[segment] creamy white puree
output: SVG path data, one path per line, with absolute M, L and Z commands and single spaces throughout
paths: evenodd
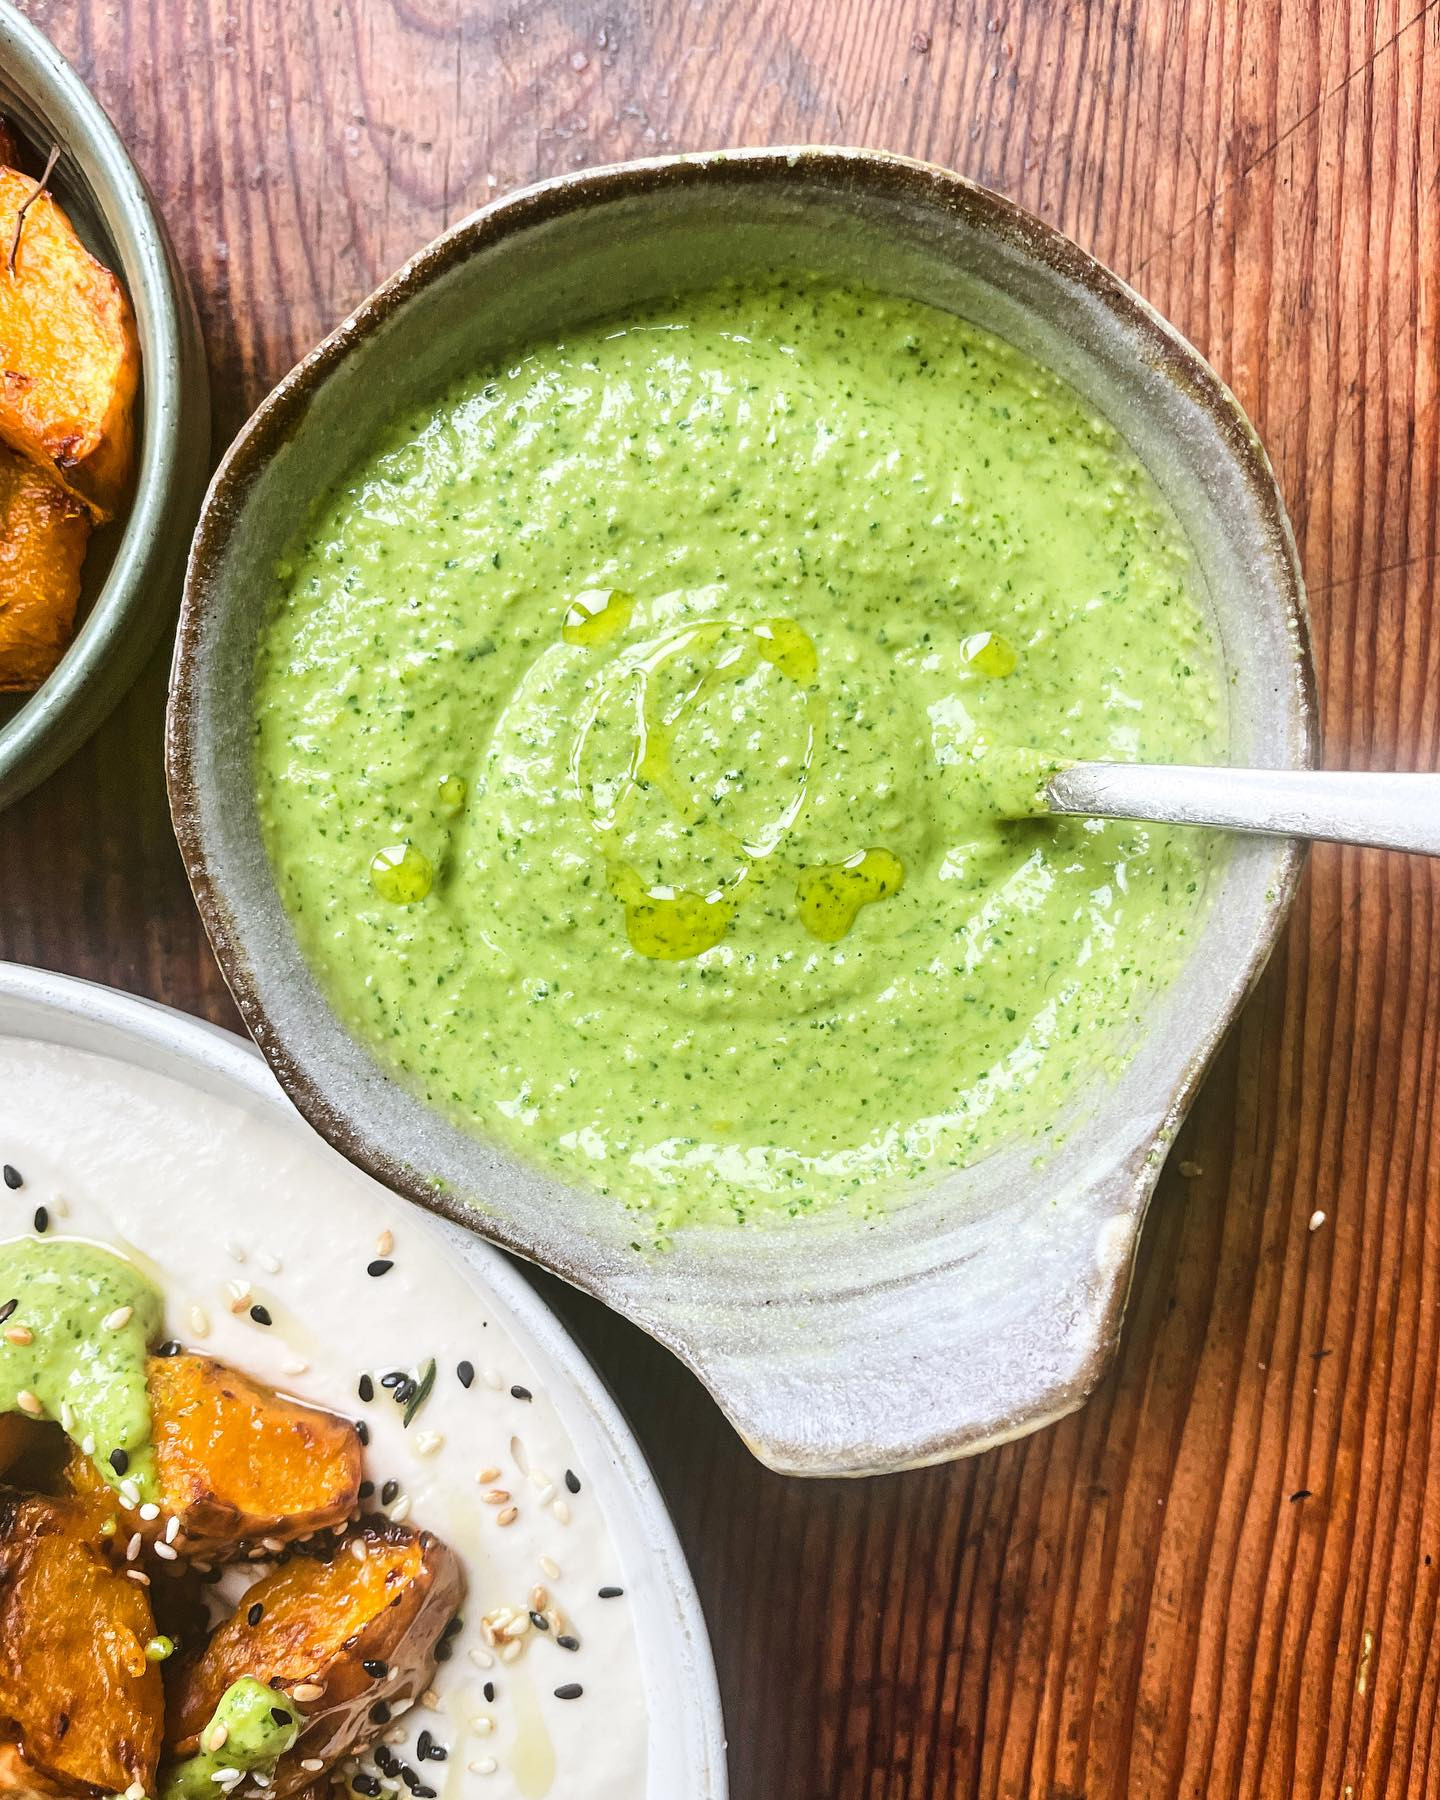
M 368 1507 L 434 1530 L 463 1558 L 469 1587 L 452 1659 L 437 1670 L 434 1709 L 419 1703 L 392 1727 L 395 1752 L 446 1800 L 637 1800 L 648 1792 L 645 1703 L 629 1598 L 600 1600 L 598 1588 L 627 1583 L 593 1480 L 578 1460 L 534 1363 L 478 1282 L 429 1223 L 302 1129 L 108 1058 L 39 1042 L 0 1038 L 0 1157 L 23 1175 L 22 1189 L 0 1188 L 0 1240 L 31 1233 L 36 1207 L 48 1209 L 50 1234 L 98 1239 L 134 1254 L 166 1296 L 166 1332 L 187 1347 L 223 1358 L 297 1396 L 366 1421 L 371 1435 L 364 1473 L 376 1486 Z M 581 1648 L 569 1653 L 532 1628 L 510 1663 L 485 1648 L 481 1617 L 501 1605 L 526 1611 L 534 1586 L 544 1586 Z M 433 1390 L 408 1430 L 380 1377 L 393 1368 L 418 1374 L 431 1356 L 438 1365 Z M 415 1763 L 412 1746 L 423 1728 L 450 1751 L 446 1761 Z M 483 1493 L 504 1488 L 519 1511 L 507 1527 Z M 365 1272 L 390 1233 L 392 1269 L 376 1279 Z M 375 1380 L 375 1400 L 364 1405 L 356 1390 L 362 1371 Z M 252 1321 L 247 1308 L 258 1302 L 274 1318 L 269 1329 Z M 401 1496 L 382 1508 L 381 1485 L 396 1478 Z M 455 1374 L 462 1358 L 476 1368 L 468 1391 Z M 554 1689 L 579 1682 L 582 1697 L 562 1702 Z M 567 1467 L 580 1478 L 578 1495 L 566 1488 Z

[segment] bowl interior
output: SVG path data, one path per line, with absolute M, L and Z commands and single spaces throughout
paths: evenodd
M 94 531 L 85 559 L 74 640 L 52 675 L 34 695 L 0 695 L 0 807 L 36 783 L 84 739 L 137 673 L 176 597 L 186 538 L 203 490 L 209 450 L 208 379 L 193 302 L 143 183 L 99 104 L 42 34 L 0 0 L 0 111 L 21 138 L 26 171 L 39 177 L 52 144 L 62 152 L 49 184 L 88 249 L 123 281 L 135 313 L 141 356 L 141 382 L 135 405 L 137 478 L 118 517 Z
M 1229 677 L 1228 751 L 1235 764 L 1303 765 L 1313 751 L 1309 648 L 1293 545 L 1264 455 L 1231 398 L 1194 352 L 1113 277 L 1025 213 L 942 172 L 861 152 L 765 153 L 663 161 L 549 183 L 476 216 L 419 257 L 281 387 L 235 446 L 212 495 L 192 557 L 171 717 L 172 796 L 180 839 L 208 928 L 251 1028 L 300 1107 L 342 1149 L 389 1182 L 595 1291 L 681 1352 L 768 1462 L 804 1472 L 857 1472 L 934 1459 L 1010 1435 L 1074 1405 L 1097 1376 L 1118 1325 L 1138 1223 L 1159 1166 L 1156 1144 L 1173 1127 L 1227 1021 L 1272 944 L 1297 868 L 1292 845 L 1238 842 L 1214 867 L 1210 904 L 1189 961 L 1159 1003 L 1123 1077 L 1086 1082 L 1067 1136 L 1041 1166 L 1022 1143 L 906 1199 L 869 1227 L 847 1217 L 684 1234 L 660 1262 L 636 1256 L 624 1209 L 568 1189 L 436 1116 L 387 1075 L 337 1022 L 296 949 L 262 851 L 249 761 L 254 648 L 274 589 L 273 567 L 308 510 L 397 411 L 525 342 L 680 289 L 790 268 L 869 283 L 969 317 L 1053 367 L 1119 427 L 1168 498 L 1189 538 Z

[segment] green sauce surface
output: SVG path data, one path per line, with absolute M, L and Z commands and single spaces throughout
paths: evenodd
M 162 1772 L 159 1784 L 159 1800 L 212 1800 L 217 1791 L 216 1775 L 225 1770 L 272 1775 L 280 1758 L 295 1746 L 303 1717 L 289 1696 L 250 1677 L 243 1677 L 227 1688 L 200 1737 L 201 1749 Z
M 147 1349 L 160 1336 L 163 1315 L 160 1295 L 138 1270 L 115 1253 L 85 1241 L 46 1236 L 0 1243 L 0 1308 L 15 1302 L 0 1328 L 0 1412 L 22 1412 L 59 1422 L 111 1487 L 131 1479 L 144 1499 L 154 1499 L 156 1486 L 146 1374 Z
M 914 303 L 804 281 L 715 291 L 531 348 L 409 418 L 323 502 L 284 565 L 256 663 L 255 754 L 262 829 L 299 942 L 341 1017 L 431 1103 L 563 1176 L 648 1210 L 659 1229 L 884 1192 L 968 1162 L 1010 1138 L 1045 1141 L 1086 1076 L 1122 1065 L 1150 997 L 1177 969 L 1202 914 L 1212 842 L 1179 829 L 1027 818 L 1046 768 L 1066 758 L 1205 762 L 1223 752 L 1219 667 L 1179 526 L 1121 437 L 1058 378 L 970 324 Z

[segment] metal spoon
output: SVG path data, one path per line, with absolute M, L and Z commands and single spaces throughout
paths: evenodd
M 1090 762 L 1070 764 L 1047 778 L 1040 795 L 1044 806 L 1051 813 L 1179 823 L 1251 833 L 1302 837 L 1440 856 L 1440 774 L 1301 771 Z

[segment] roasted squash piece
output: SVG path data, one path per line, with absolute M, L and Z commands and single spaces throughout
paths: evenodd
M 36 183 L 13 167 L 0 168 L 0 439 L 52 473 L 100 519 L 110 517 L 130 485 L 134 458 L 133 406 L 138 382 L 139 352 L 132 310 L 118 279 L 85 249 L 63 210 L 47 192 L 36 196 L 25 212 L 16 244 L 17 220 Z
M 83 563 L 91 525 L 86 508 L 45 471 L 0 445 L 0 692 L 32 692 L 49 676 L 70 643 Z
M 159 1668 L 144 1656 L 154 1626 L 146 1589 L 109 1565 L 85 1534 L 73 1503 L 0 1489 L 0 1734 L 16 1744 L 26 1764 L 43 1778 L 119 1794 L 137 1780 L 151 1793 L 163 1731 L 164 1694 Z
M 377 1738 L 382 1724 L 369 1716 L 377 1701 L 411 1700 L 426 1688 L 433 1672 L 435 1647 L 462 1597 L 460 1564 L 449 1549 L 429 1533 L 371 1518 L 340 1540 L 326 1559 L 299 1553 L 254 1584 L 241 1598 L 234 1616 L 218 1627 L 198 1657 L 177 1659 L 170 1683 L 167 1734 L 173 1751 L 191 1754 L 221 1697 L 232 1682 L 247 1674 L 290 1695 L 306 1721 L 295 1747 L 278 1765 L 272 1793 L 281 1800 L 315 1780 L 299 1763 L 318 1759 L 328 1768 L 348 1752 Z
M 0 1742 L 0 1795 L 7 1800 L 47 1800 L 66 1793 L 61 1786 L 42 1775 L 29 1764 L 15 1742 Z
M 171 1514 L 179 1518 L 184 1548 L 191 1554 L 224 1554 L 244 1540 L 267 1538 L 285 1543 L 343 1523 L 356 1504 L 361 1476 L 361 1447 L 352 1422 L 286 1398 L 223 1363 L 198 1355 L 149 1358 L 147 1376 L 159 1487 L 160 1518 L 137 1527 L 152 1538 L 164 1530 Z M 76 1451 L 69 1462 L 69 1481 L 76 1493 L 103 1496 L 109 1491 L 92 1465 Z

